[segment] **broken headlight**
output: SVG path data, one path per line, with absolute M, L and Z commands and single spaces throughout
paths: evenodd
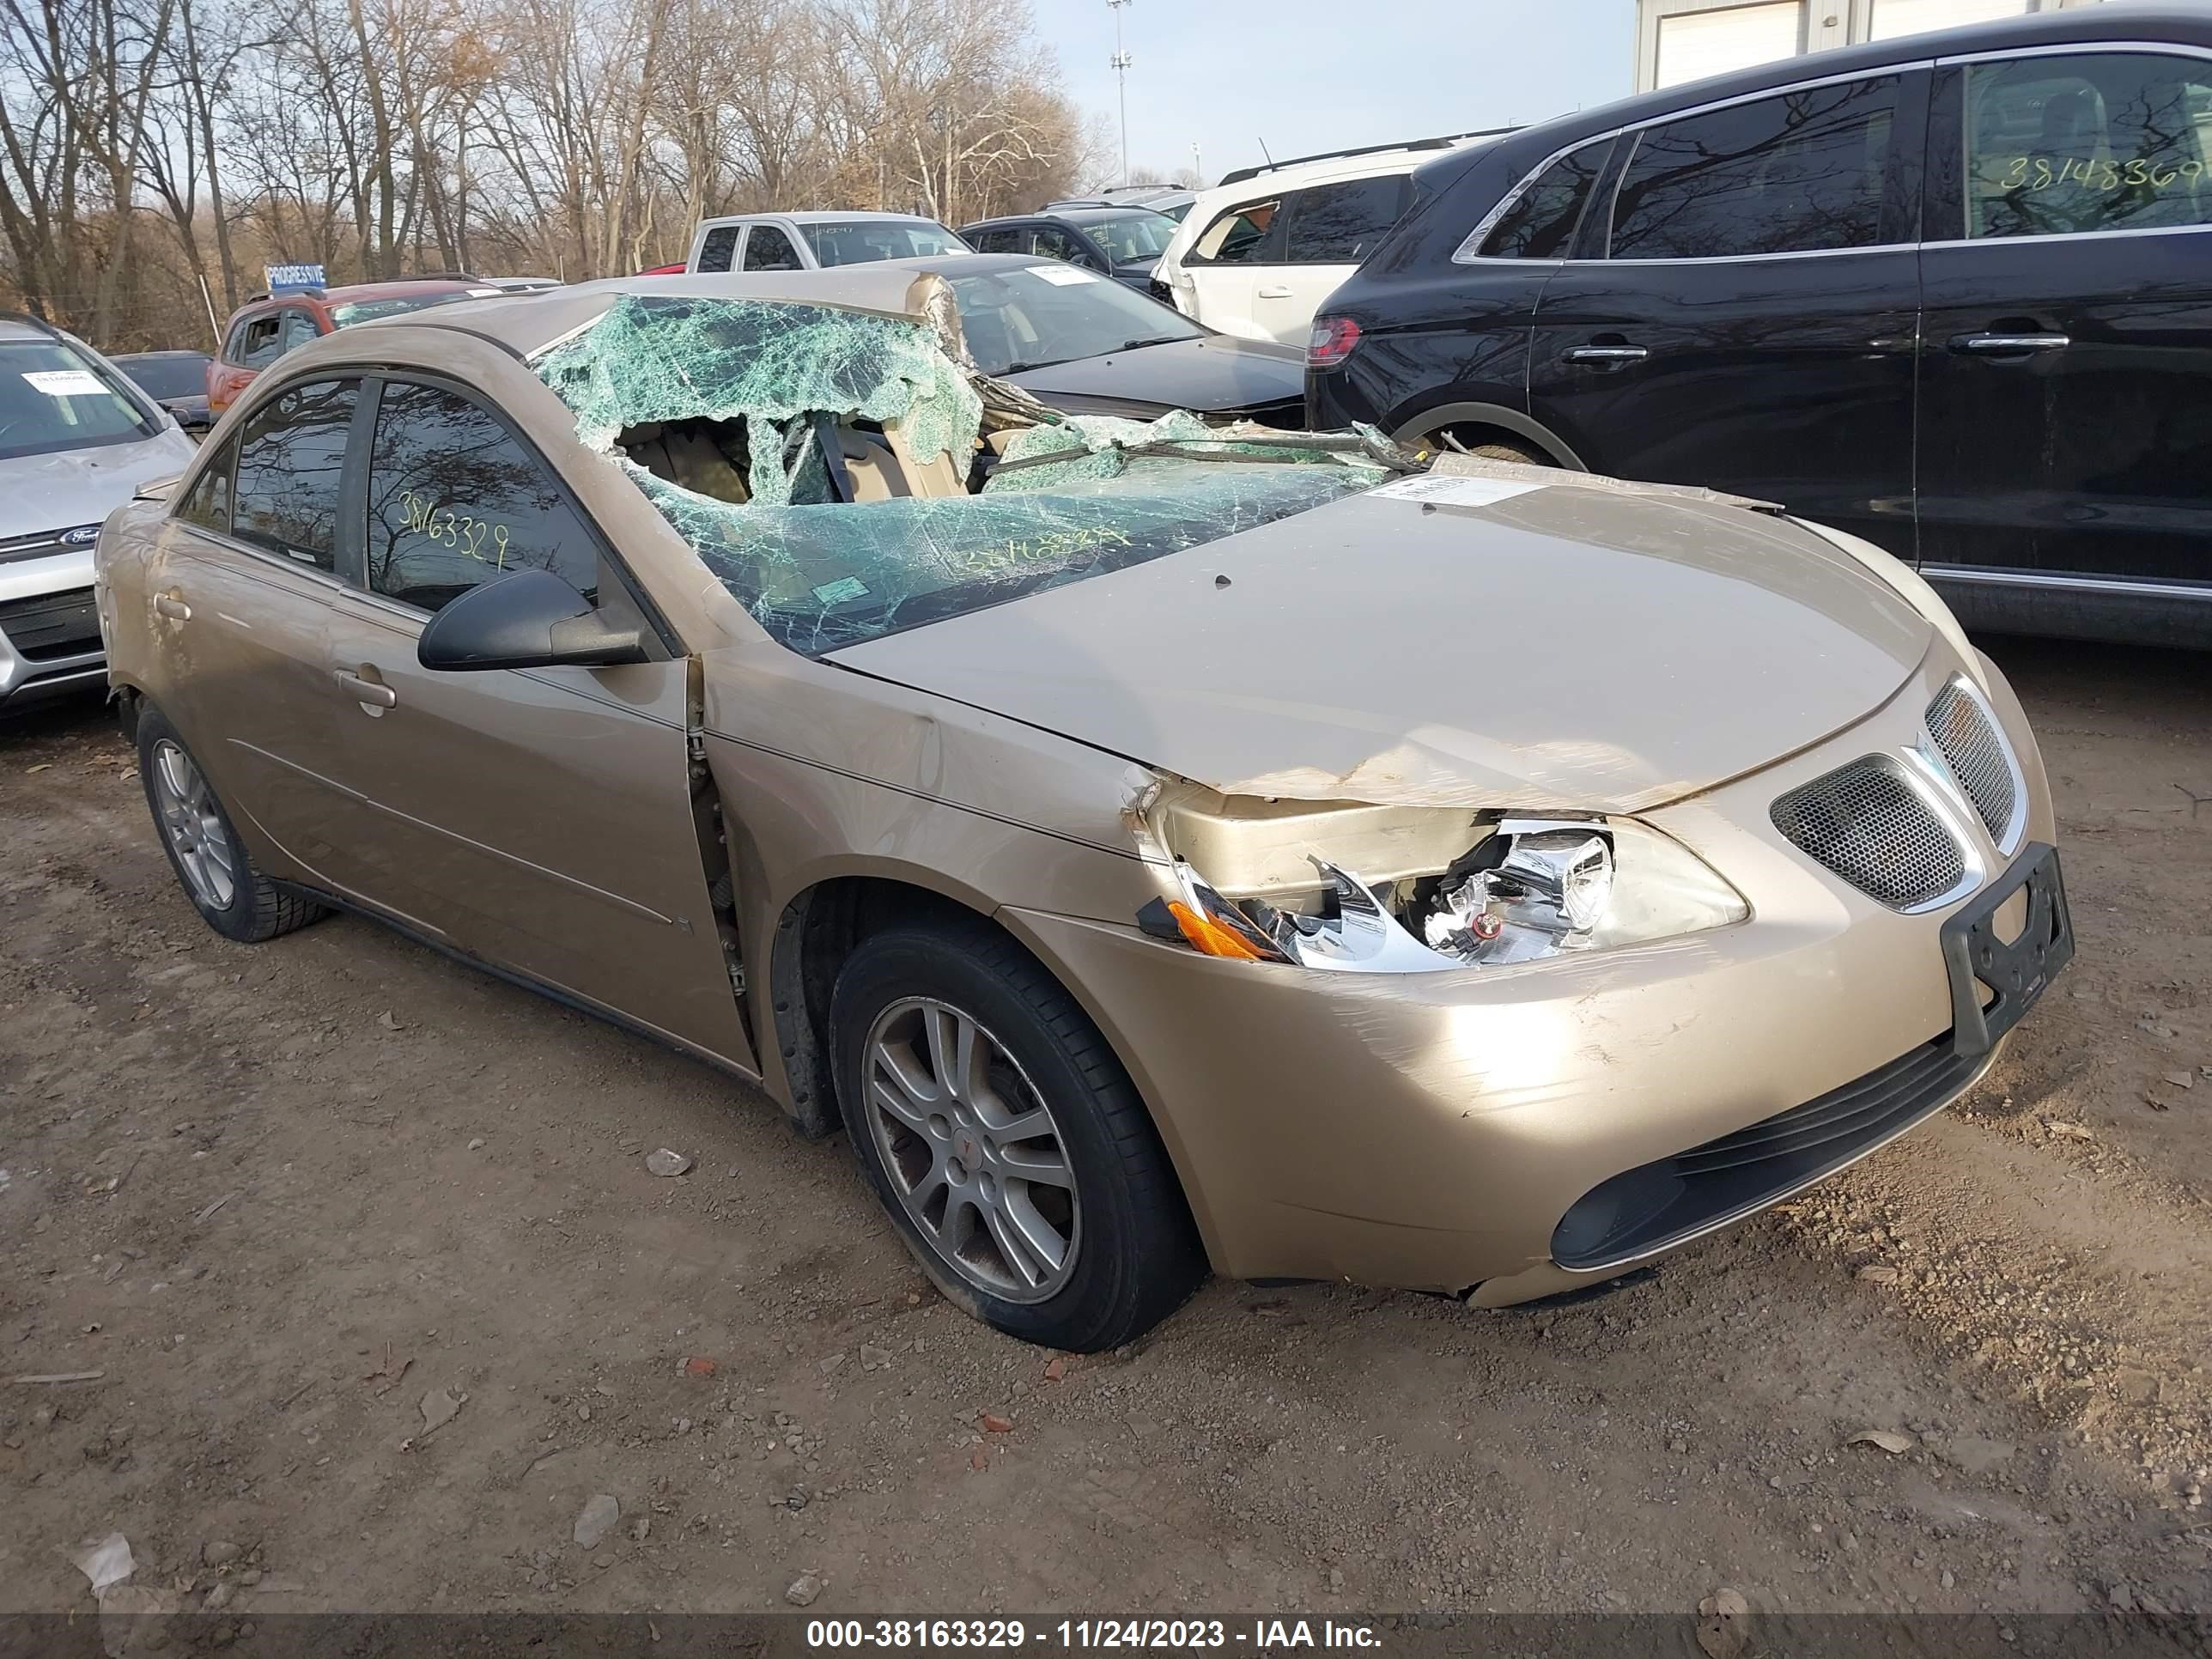
M 1674 839 L 1632 819 L 1461 815 L 1458 831 L 1472 841 L 1464 853 L 1431 872 L 1368 876 L 1328 856 L 1319 842 L 1304 850 L 1304 879 L 1295 881 L 1283 867 L 1279 840 L 1262 861 L 1224 857 L 1244 878 L 1218 888 L 1190 858 L 1170 853 L 1175 891 L 1143 920 L 1151 930 L 1216 956 L 1351 971 L 1405 972 L 1525 963 L 1680 936 L 1744 920 L 1749 908 L 1729 884 Z M 1425 825 L 1392 844 L 1434 842 L 1438 830 Z M 1218 817 L 1207 828 L 1212 846 L 1232 840 Z M 1267 879 L 1254 880 L 1248 862 Z

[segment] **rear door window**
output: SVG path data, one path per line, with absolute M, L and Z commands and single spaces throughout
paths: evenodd
M 1603 167 L 1614 140 L 1609 137 L 1589 143 L 1554 161 L 1510 204 L 1477 248 L 1463 247 L 1454 259 L 1463 263 L 1471 257 L 1545 259 L 1567 257 L 1597 176 Z
M 234 337 L 234 363 L 248 368 L 259 369 L 274 362 L 278 356 L 283 313 L 272 313 L 246 319 Z
M 600 578 L 598 544 L 539 459 L 487 409 L 456 391 L 434 384 L 387 380 L 381 389 L 368 477 L 367 584 L 375 592 L 431 612 L 506 570 L 549 568 L 596 604 Z
M 326 571 L 334 570 L 339 536 L 343 465 L 359 389 L 357 380 L 312 381 L 288 387 L 253 410 L 240 432 L 230 531 L 235 538 L 290 561 Z
M 743 252 L 742 268 L 749 271 L 794 270 L 804 268 L 792 241 L 781 228 L 774 225 L 758 224 L 751 227 Z
M 1893 76 L 1795 90 L 1645 129 L 1638 134 L 1616 196 L 1609 251 L 1615 259 L 1678 259 L 1795 253 L 1874 246 L 1879 241 L 1892 131 L 1899 102 L 1899 78 Z
M 1411 187 L 1408 175 L 1395 174 L 1314 186 L 1294 193 L 1288 205 L 1287 261 L 1291 264 L 1356 264 L 1365 259 L 1402 214 Z
M 2148 53 L 2087 52 L 1967 64 L 1965 82 L 1966 179 L 1963 235 L 1975 239 L 2196 227 L 2212 223 L 2212 62 Z M 1960 202 L 1931 207 L 1929 235 L 1940 239 L 1960 235 Z
M 1225 211 L 1200 234 L 1184 258 L 1184 264 L 1255 264 L 1280 262 L 1279 221 L 1282 203 L 1277 198 L 1245 204 Z
M 700 245 L 696 270 L 700 272 L 726 272 L 731 270 L 738 240 L 744 227 L 725 225 L 714 227 L 707 231 Z

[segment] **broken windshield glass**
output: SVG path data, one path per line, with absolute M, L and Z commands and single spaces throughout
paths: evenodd
M 1081 416 L 1030 425 L 994 412 L 987 441 L 984 401 L 930 324 L 906 316 L 758 300 L 624 295 L 595 323 L 541 355 L 538 372 L 576 415 L 578 439 L 623 469 L 732 593 L 781 643 L 810 656 L 1193 547 L 1321 505 L 1375 483 L 1386 470 L 1367 438 L 1217 428 L 1182 410 L 1150 423 Z

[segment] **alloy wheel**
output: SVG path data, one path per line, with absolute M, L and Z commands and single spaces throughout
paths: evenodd
M 192 896 L 205 908 L 219 911 L 229 908 L 237 890 L 230 841 L 210 789 L 194 762 L 180 745 L 165 737 L 154 745 L 152 777 L 161 823 Z
M 1042 1098 L 1005 1046 L 972 1016 L 934 998 L 908 998 L 886 1007 L 873 1022 L 865 1046 L 866 1117 L 890 1180 L 905 1209 L 939 1260 L 966 1280 L 992 1296 L 1018 1303 L 1044 1302 L 1067 1283 L 1080 1243 L 1079 1206 L 1066 1141 Z

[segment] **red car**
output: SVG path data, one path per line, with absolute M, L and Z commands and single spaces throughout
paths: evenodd
M 413 278 L 302 290 L 256 299 L 237 311 L 229 320 L 220 355 L 207 366 L 206 386 L 210 417 L 219 416 L 260 371 L 295 347 L 354 323 L 469 298 L 501 296 L 501 289 L 466 276 Z

